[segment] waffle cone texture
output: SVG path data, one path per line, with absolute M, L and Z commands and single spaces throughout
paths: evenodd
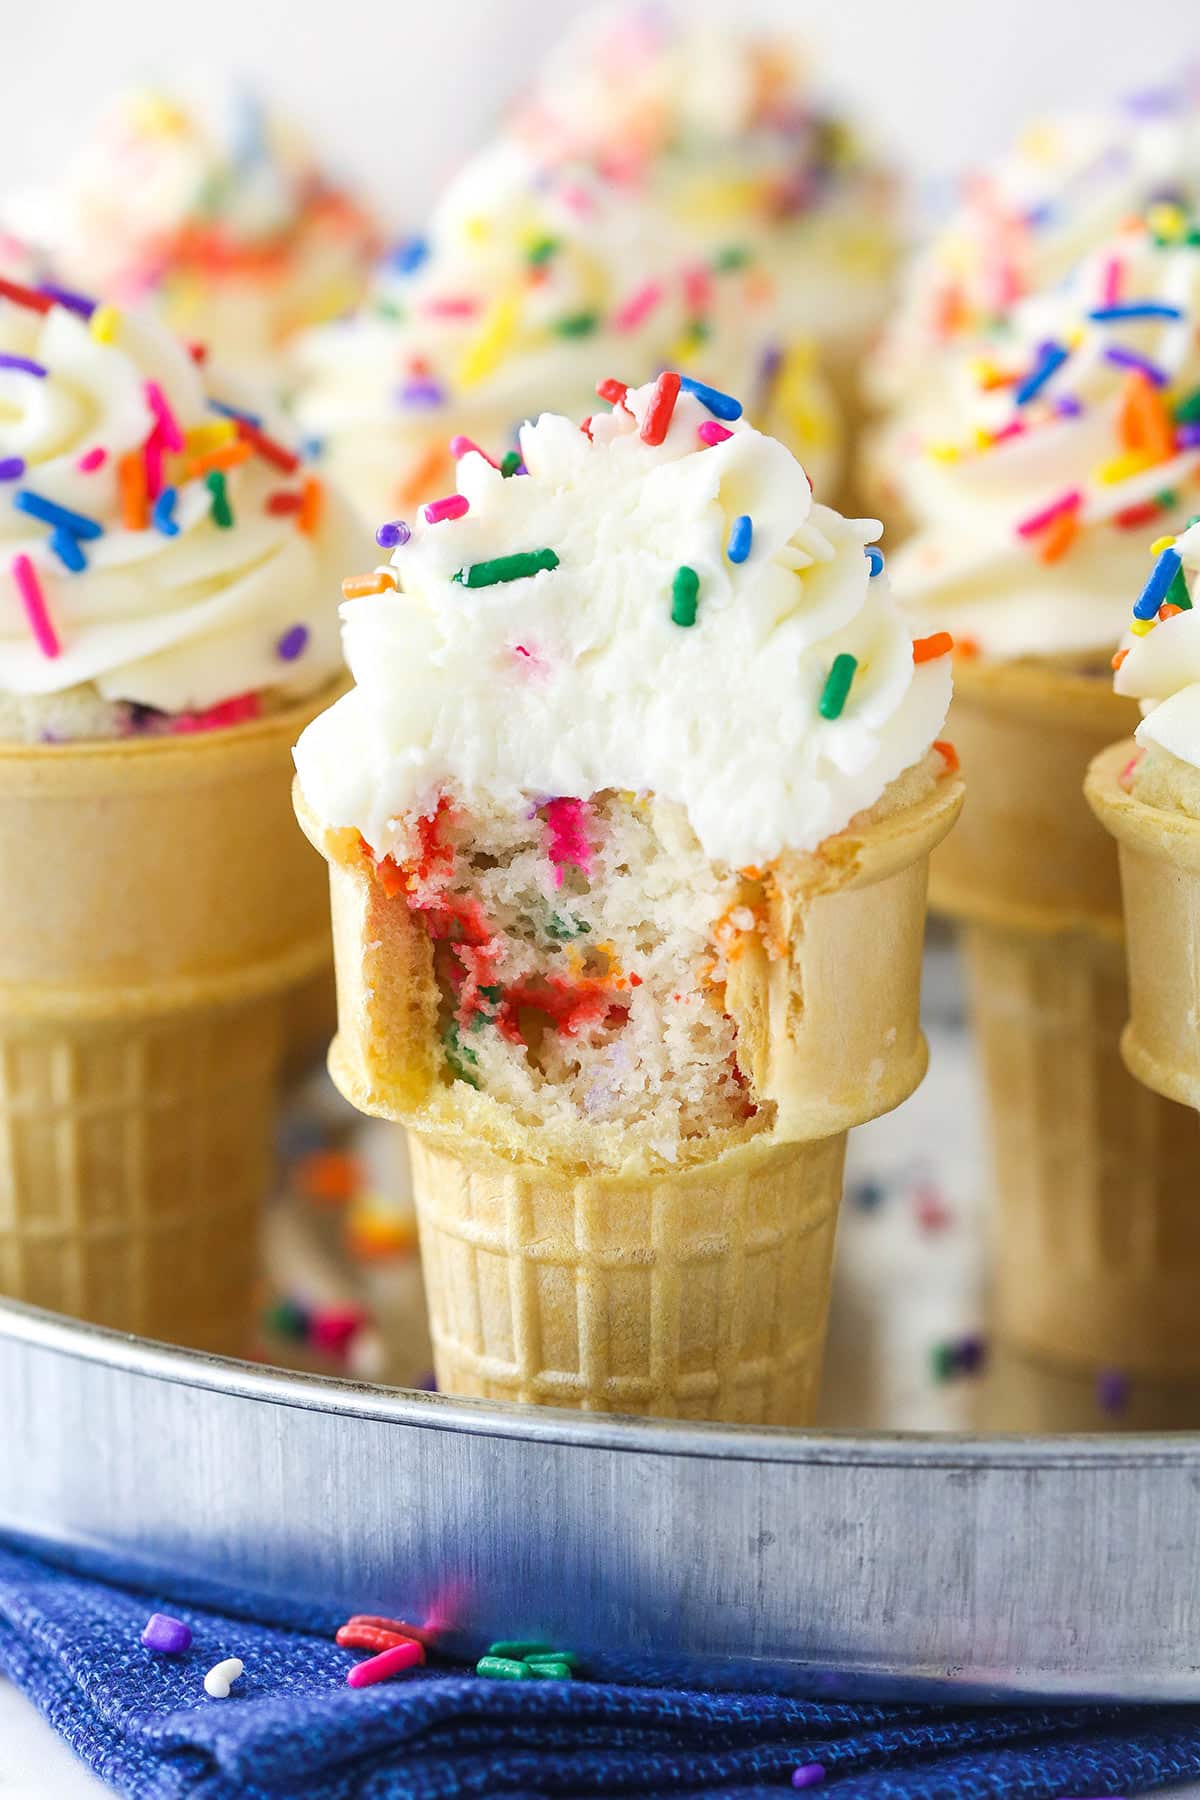
M 329 954 L 321 867 L 295 831 L 288 803 L 290 748 L 297 732 L 332 697 L 328 693 L 232 730 L 177 737 L 44 746 L 0 745 L 0 1292 L 119 1329 L 224 1351 L 246 1347 L 261 1205 L 268 1188 L 286 1005 L 316 979 Z
M 1137 718 L 1133 703 L 1113 695 L 1107 681 L 1036 664 L 967 664 L 957 683 L 950 724 L 969 787 L 962 822 L 932 860 L 931 904 L 963 922 L 973 1030 L 978 1044 L 990 1113 L 995 1194 L 994 1322 L 1000 1339 L 1023 1353 L 1084 1373 L 1112 1369 L 1164 1379 L 1200 1373 L 1200 1311 L 1195 1304 L 1200 1238 L 1195 1170 L 1200 1164 L 1200 1129 L 1194 1116 L 1138 1085 L 1123 1065 L 1119 1039 L 1128 1008 L 1120 882 L 1115 845 L 1094 819 L 1082 789 L 1091 758 Z
M 727 1003 L 738 1024 L 740 1056 L 756 1097 L 774 1103 L 772 1129 L 698 1145 L 678 1167 L 598 1168 L 588 1163 L 586 1126 L 574 1145 L 546 1145 L 482 1096 L 440 1079 L 430 944 L 400 899 L 387 899 L 354 832 L 325 830 L 295 789 L 300 823 L 329 860 L 340 1019 L 329 1068 L 341 1092 L 362 1111 L 410 1126 L 416 1201 L 438 1380 L 442 1391 L 609 1411 L 795 1425 L 809 1416 L 819 1375 L 847 1127 L 897 1105 L 920 1082 L 928 1056 L 917 1018 L 928 852 L 950 827 L 962 801 L 959 782 L 947 778 L 926 799 L 834 841 L 816 887 L 780 879 L 775 925 L 789 949 L 778 961 L 747 953 L 727 989 Z

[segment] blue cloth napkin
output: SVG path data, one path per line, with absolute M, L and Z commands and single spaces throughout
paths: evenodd
M 447 1666 L 423 1669 L 392 1683 L 353 1691 L 344 1682 L 357 1654 L 339 1649 L 327 1635 L 275 1625 L 84 1577 L 0 1546 L 0 1665 L 94 1772 L 132 1800 L 437 1800 L 691 1794 L 738 1800 L 792 1793 L 792 1771 L 819 1761 L 838 1800 L 1038 1800 L 1133 1793 L 1200 1774 L 1200 1707 L 933 1708 L 812 1702 L 778 1692 L 726 1692 L 581 1679 L 570 1682 L 500 1682 Z M 140 1646 L 140 1633 L 151 1611 L 169 1612 L 191 1626 L 194 1644 L 181 1656 L 156 1655 Z M 202 1688 L 205 1671 L 231 1655 L 246 1667 L 229 1700 L 209 1699 Z

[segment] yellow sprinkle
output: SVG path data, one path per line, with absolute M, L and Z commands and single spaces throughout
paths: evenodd
M 456 383 L 463 387 L 472 387 L 485 379 L 500 363 L 515 337 L 519 314 L 517 293 L 510 291 L 499 294 L 488 308 L 479 330 L 465 348 L 455 373 Z
M 974 434 L 975 447 L 980 450 L 987 450 L 994 442 L 994 435 L 981 427 L 976 427 Z
M 90 317 L 89 327 L 91 334 L 96 341 L 106 344 L 111 344 L 115 341 L 121 318 L 119 310 L 108 302 L 97 307 Z
M 926 453 L 935 460 L 942 462 L 951 463 L 960 459 L 962 452 L 960 447 L 951 443 L 929 444 L 926 448 Z
M 1139 636 L 1143 636 L 1149 633 L 1157 622 L 1156 618 L 1147 620 L 1133 620 L 1129 627 L 1132 634 Z
M 236 423 L 231 420 L 218 420 L 205 423 L 188 429 L 185 434 L 185 444 L 187 452 L 192 455 L 202 454 L 217 448 L 234 439 L 237 435 Z
M 1187 227 L 1187 217 L 1183 210 L 1176 205 L 1168 203 L 1159 203 L 1149 208 L 1146 215 L 1147 223 L 1154 234 L 1168 238 L 1177 238 L 1182 237 Z
M 464 221 L 463 228 L 464 235 L 469 242 L 480 243 L 486 240 L 490 234 L 490 223 L 485 217 L 475 216 Z
M 135 125 L 148 132 L 169 135 L 181 133 L 187 128 L 188 121 L 184 112 L 167 97 L 152 90 L 145 90 L 133 96 L 130 106 L 130 115 Z
M 1172 547 L 1176 541 L 1174 535 L 1164 535 L 1155 540 L 1150 547 L 1150 555 L 1157 556 L 1166 549 Z
M 677 197 L 678 216 L 686 223 L 693 222 L 711 226 L 715 223 L 729 223 L 744 220 L 748 214 L 752 215 L 759 199 L 761 183 L 749 178 L 727 178 L 694 182 L 683 188 Z
M 1072 350 L 1076 349 L 1085 341 L 1086 333 L 1084 328 L 1077 326 L 1064 334 L 1064 340 L 1068 348 Z
M 1110 485 L 1118 483 L 1153 466 L 1156 458 L 1144 451 L 1127 451 L 1100 467 L 1097 471 L 1098 479 L 1103 483 Z

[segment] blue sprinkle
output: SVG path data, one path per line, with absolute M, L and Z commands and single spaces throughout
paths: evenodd
M 84 571 L 88 565 L 84 551 L 76 539 L 60 527 L 52 531 L 49 542 L 50 547 L 69 571 L 76 573 Z
M 82 540 L 96 539 L 103 535 L 103 527 L 96 521 L 72 510 L 59 505 L 30 490 L 20 489 L 12 496 L 12 503 L 16 508 L 54 527 L 60 527 L 73 537 Z
M 1180 320 L 1183 316 L 1181 308 L 1168 304 L 1148 301 L 1115 304 L 1094 309 L 1086 315 L 1090 321 L 1100 323 L 1128 320 L 1132 321 L 1150 319 Z
M 1108 346 L 1104 352 L 1105 359 L 1114 365 L 1141 372 L 1158 388 L 1166 387 L 1168 380 L 1167 373 L 1160 367 L 1149 360 L 1128 349 L 1118 346 Z
M 751 551 L 753 529 L 751 516 L 741 514 L 733 523 L 728 540 L 727 555 L 730 562 L 740 564 L 746 561 Z
M 401 242 L 393 248 L 387 259 L 389 266 L 402 274 L 411 274 L 425 262 L 429 255 L 429 247 L 427 241 L 419 236 Z
M 1069 351 L 1064 347 L 1051 342 L 1043 346 L 1040 361 L 1015 391 L 1013 398 L 1016 405 L 1023 406 L 1036 396 L 1059 367 L 1068 359 Z
M 1167 547 L 1160 554 L 1141 594 L 1133 607 L 1133 618 L 1140 620 L 1148 620 L 1156 617 L 1159 605 L 1163 602 L 1175 576 L 1181 568 L 1181 559 L 1178 552 L 1172 547 Z
M 318 461 L 323 457 L 325 449 L 325 440 L 318 436 L 310 436 L 302 440 L 300 447 L 302 458 L 306 461 L 314 462 Z
M 208 408 L 221 417 L 246 423 L 256 430 L 262 430 L 264 422 L 262 416 L 210 397 L 207 402 Z
M 394 548 L 407 543 L 411 536 L 411 531 L 407 523 L 401 520 L 393 520 L 380 525 L 375 534 L 377 544 L 384 549 Z
M 742 416 L 743 410 L 742 403 L 735 398 L 690 377 L 683 376 L 680 383 L 681 388 L 694 396 L 717 418 L 724 421 L 734 421 Z
M 868 544 L 865 548 L 865 554 L 869 564 L 869 578 L 873 578 L 881 574 L 884 568 L 884 556 L 877 546 Z
M 173 487 L 168 486 L 163 489 L 155 500 L 152 510 L 152 524 L 161 534 L 171 537 L 178 535 L 179 527 L 173 516 L 178 491 Z
M 0 481 L 6 481 L 18 479 L 25 474 L 26 465 L 23 458 L 16 456 L 0 459 Z

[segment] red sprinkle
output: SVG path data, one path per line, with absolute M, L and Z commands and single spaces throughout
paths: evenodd
M 239 437 L 251 446 L 258 456 L 286 474 L 294 473 L 300 466 L 300 457 L 245 418 L 238 418 L 235 422 Z
M 952 773 L 958 770 L 960 766 L 960 760 L 954 744 L 947 740 L 935 740 L 932 747 L 942 758 L 946 766 L 947 772 Z
M 351 1622 L 340 1627 L 336 1634 L 336 1643 L 342 1647 L 380 1652 L 402 1643 L 416 1641 L 397 1632 L 362 1623 Z
M 303 505 L 303 497 L 300 493 L 282 490 L 267 496 L 264 509 L 271 515 L 281 515 L 299 512 Z
M 681 378 L 676 371 L 664 371 L 657 380 L 640 429 L 640 436 L 645 443 L 652 446 L 662 445 L 668 432 L 680 390 Z
M 0 296 L 14 303 L 28 308 L 42 314 L 49 312 L 55 303 L 51 297 L 9 280 L 0 278 Z
M 615 406 L 624 405 L 629 385 L 614 378 L 604 378 L 596 383 L 596 392 L 598 397 L 607 401 Z
M 11 567 L 12 576 L 21 598 L 34 637 L 43 655 L 49 659 L 57 658 L 61 652 L 61 646 L 50 617 L 42 587 L 30 558 L 24 552 L 13 556 Z

